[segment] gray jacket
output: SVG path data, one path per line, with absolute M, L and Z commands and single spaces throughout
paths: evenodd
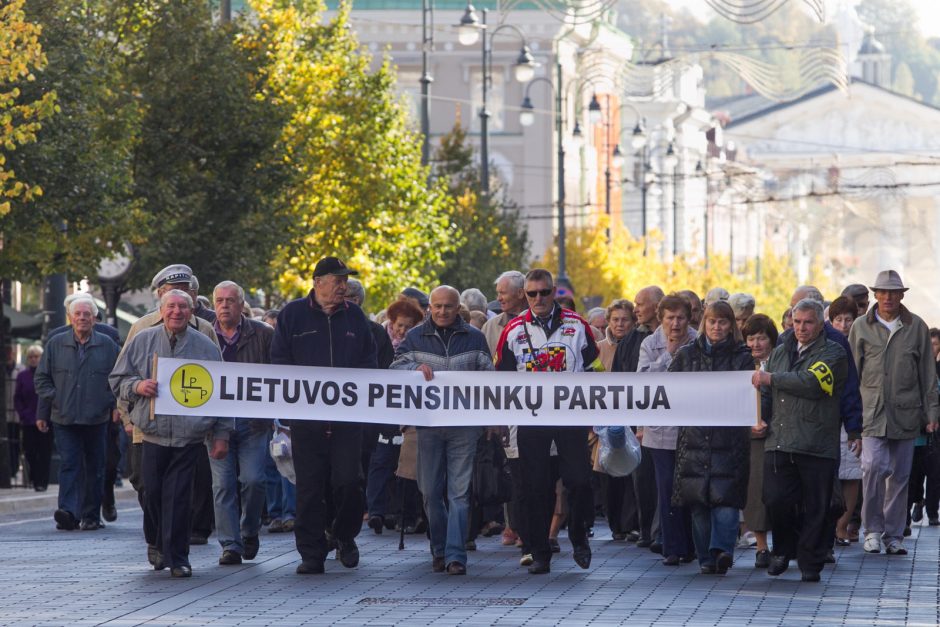
M 208 337 L 190 328 L 178 335 L 175 349 L 171 349 L 168 334 L 164 325 L 142 329 L 126 344 L 110 376 L 111 388 L 119 399 L 129 402 L 131 422 L 143 433 L 143 440 L 163 446 L 180 447 L 204 441 L 211 433 L 213 439 L 228 440 L 234 422 L 230 419 L 200 416 L 157 415 L 150 421 L 150 399 L 138 395 L 133 389 L 139 381 L 153 377 L 152 359 L 155 352 L 159 357 L 191 359 L 209 361 L 221 361 L 221 354 L 218 347 Z
M 410 330 L 396 352 L 396 359 L 389 368 L 403 370 L 415 370 L 422 364 L 428 365 L 435 371 L 491 371 L 495 369 L 484 335 L 459 317 L 446 333 L 447 337 L 446 342 L 441 331 L 429 319 Z
M 637 372 L 667 372 L 674 356 L 667 351 L 668 341 L 661 325 L 650 335 L 644 339 L 640 347 L 639 359 L 637 368 Z M 672 450 L 676 450 L 680 427 L 660 426 L 648 426 L 643 428 L 642 446 L 649 448 Z M 694 342 L 698 334 L 690 325 L 686 344 Z
M 94 331 L 84 346 L 84 359 L 79 358 L 79 345 L 72 330 L 55 335 L 47 343 L 40 364 L 36 371 L 34 381 L 38 396 L 51 402 L 51 422 L 61 425 L 96 425 L 109 421 L 115 400 L 109 385 L 108 376 L 115 363 L 119 350 L 117 344 L 104 334 Z

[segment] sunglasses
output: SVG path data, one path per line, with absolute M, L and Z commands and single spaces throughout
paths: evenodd
M 550 296 L 552 293 L 554 288 L 544 288 L 546 289 L 527 291 L 525 292 L 528 298 L 545 297 Z

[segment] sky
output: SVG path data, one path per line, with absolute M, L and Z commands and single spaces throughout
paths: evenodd
M 940 0 L 909 0 L 919 13 L 913 21 L 924 35 L 928 37 L 940 37 Z M 708 6 L 704 0 L 666 0 L 674 6 L 688 8 L 701 19 L 706 20 L 717 14 Z M 827 0 L 827 12 L 831 14 L 838 4 L 837 0 Z M 800 2 L 803 0 L 789 0 L 793 2 Z

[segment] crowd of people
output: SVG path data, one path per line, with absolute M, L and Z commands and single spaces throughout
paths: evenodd
M 209 307 L 198 298 L 198 284 L 190 267 L 174 263 L 152 279 L 160 307 L 134 324 L 122 346 L 112 328 L 95 322 L 98 307 L 88 295 L 73 294 L 66 303 L 70 325 L 27 352 L 28 369 L 18 376 L 15 397 L 30 474 L 37 490 L 47 485 L 51 429 L 60 456 L 57 528 L 95 530 L 114 518 L 113 491 L 117 424 L 132 434 L 129 477 L 139 496 L 149 563 L 175 577 L 190 577 L 189 546 L 206 542 L 214 528 L 221 549 L 220 566 L 256 558 L 262 531 L 295 533 L 299 574 L 323 574 L 329 553 L 350 569 L 361 560 L 356 538 L 363 529 L 428 535 L 432 571 L 464 575 L 477 537 L 501 535 L 502 544 L 520 550 L 520 563 L 532 575 L 549 573 L 560 530 L 566 528 L 576 565 L 590 569 L 594 520 L 606 516 L 612 542 L 628 542 L 662 555 L 662 565 L 675 568 L 696 560 L 702 575 L 724 575 L 734 564 L 735 547 L 755 547 L 754 567 L 781 576 L 795 559 L 803 581 L 818 581 L 825 564 L 835 562 L 835 549 L 861 540 L 863 551 L 903 557 L 912 521 L 940 525 L 940 454 L 936 446 L 940 335 L 901 303 L 907 288 L 895 270 L 882 271 L 871 286 L 851 285 L 830 302 L 813 286 L 797 286 L 787 312 L 762 312 L 752 296 L 715 287 L 702 297 L 688 290 L 667 294 L 655 285 L 580 316 L 548 270 L 508 271 L 493 280 L 497 299 L 490 304 L 480 289 L 457 290 L 444 284 L 427 293 L 410 287 L 371 317 L 364 312 L 365 289 L 342 259 L 327 256 L 316 263 L 311 293 L 270 312 L 252 312 L 241 286 L 226 280 L 214 287 Z M 589 426 L 400 427 L 321 420 L 273 421 L 154 414 L 150 404 L 157 392 L 153 356 L 250 363 L 418 371 L 428 381 L 441 371 L 574 372 L 685 372 L 750 371 L 761 402 L 752 427 L 637 427 L 642 454 L 639 466 L 627 477 L 607 476 L 599 464 L 597 436 Z M 474 465 L 496 449 L 508 469 L 512 489 L 501 502 L 476 498 Z M 296 485 L 280 475 L 267 446 L 275 432 L 290 433 Z

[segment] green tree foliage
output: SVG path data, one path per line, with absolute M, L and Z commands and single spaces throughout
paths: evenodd
M 394 90 L 394 74 L 387 62 L 370 72 L 370 56 L 362 50 L 349 26 L 349 5 L 342 5 L 333 21 L 323 21 L 324 4 L 317 0 L 257 0 L 252 3 L 257 25 L 243 43 L 265 57 L 264 84 L 257 97 L 275 104 L 285 121 L 276 147 L 290 170 L 290 180 L 277 195 L 287 226 L 277 250 L 275 266 L 280 276 L 280 290 L 286 295 L 302 293 L 311 286 L 312 269 L 319 257 L 336 254 L 361 271 L 363 281 L 373 302 L 387 302 L 404 287 L 411 285 L 426 289 L 434 284 L 445 264 L 444 256 L 461 243 L 461 235 L 449 219 L 451 201 L 443 184 L 427 186 L 428 170 L 420 165 L 419 139 L 409 127 L 405 109 Z
M 38 100 L 46 94 L 56 94 L 56 114 L 44 121 L 36 141 L 10 155 L 10 163 L 24 176 L 41 184 L 44 193 L 39 197 L 15 199 L 3 221 L 3 231 L 8 235 L 3 250 L 3 275 L 37 280 L 48 273 L 68 271 L 73 277 L 92 276 L 101 258 L 108 255 L 111 246 L 127 241 L 139 245 L 147 223 L 133 198 L 129 139 L 136 120 L 137 105 L 122 83 L 119 55 L 115 54 L 115 41 L 102 3 L 91 1 L 79 4 L 55 0 L 30 0 L 27 9 L 28 18 L 43 28 L 40 40 L 49 65 L 21 87 L 24 97 Z
M 464 237 L 462 244 L 445 256 L 445 268 L 440 275 L 441 282 L 462 289 L 476 287 L 493 296 L 493 280 L 502 272 L 511 269 L 521 270 L 525 264 L 528 249 L 527 232 L 520 219 L 517 207 L 497 199 L 501 197 L 498 184 L 493 187 L 489 199 L 482 192 L 480 167 L 474 162 L 474 151 L 467 141 L 466 131 L 458 120 L 451 131 L 441 138 L 440 146 L 434 157 L 435 176 L 446 184 L 454 201 L 452 219 Z
M 277 107 L 256 97 L 262 76 L 258 51 L 241 45 L 235 36 L 244 23 L 226 27 L 213 24 L 208 4 L 202 0 L 177 0 L 154 3 L 127 15 L 128 49 L 131 53 L 129 77 L 141 100 L 141 118 L 133 152 L 135 193 L 150 221 L 134 284 L 146 285 L 155 271 L 170 263 L 188 263 L 208 288 L 226 278 L 247 286 L 269 285 L 273 280 L 271 261 L 284 226 L 276 202 L 286 169 L 273 152 L 282 122 Z

